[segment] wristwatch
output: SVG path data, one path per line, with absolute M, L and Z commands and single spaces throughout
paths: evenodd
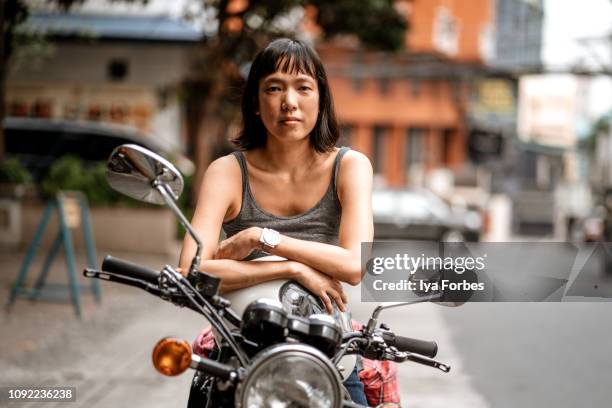
M 279 245 L 281 237 L 279 232 L 275 230 L 268 228 L 263 228 L 260 237 L 259 241 L 261 244 L 261 249 L 265 251 L 267 249 L 272 249 Z

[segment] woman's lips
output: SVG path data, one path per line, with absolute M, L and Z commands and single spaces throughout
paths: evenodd
M 296 118 L 286 118 L 281 120 L 281 123 L 290 125 L 291 124 L 296 124 L 300 122 L 300 120 Z

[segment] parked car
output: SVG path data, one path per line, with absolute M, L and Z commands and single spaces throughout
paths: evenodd
M 429 190 L 421 189 L 409 189 L 399 190 L 383 189 L 385 190 L 374 190 L 372 199 L 375 228 L 375 239 L 427 240 L 438 241 L 479 241 L 482 224 L 480 214 L 475 211 L 464 208 L 454 208 Z
M 105 162 L 114 148 L 124 143 L 134 143 L 168 157 L 168 153 L 152 139 L 144 136 L 135 129 L 125 126 L 105 123 L 37 118 L 6 117 L 3 122 L 5 137 L 5 151 L 7 157 L 14 157 L 20 160 L 31 173 L 34 180 L 39 181 L 44 177 L 52 163 L 61 156 L 68 155 L 75 155 L 81 158 L 86 165 Z M 190 163 L 186 158 L 175 155 L 179 162 L 179 167 L 185 172 L 185 167 L 189 167 Z

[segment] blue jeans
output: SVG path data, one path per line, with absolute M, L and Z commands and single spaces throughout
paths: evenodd
M 363 384 L 360 380 L 358 374 L 358 370 L 357 365 L 347 379 L 343 383 L 349 394 L 353 402 L 366 406 L 368 406 Z

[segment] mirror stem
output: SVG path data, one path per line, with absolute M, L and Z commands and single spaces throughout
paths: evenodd
M 376 326 L 378 323 L 378 317 L 383 310 L 391 308 L 410 305 L 420 303 L 429 302 L 434 300 L 438 300 L 441 296 L 429 296 L 423 298 L 407 302 L 396 303 L 389 305 L 380 305 L 376 307 L 372 314 L 368 322 L 365 330 L 366 334 L 372 334 L 376 328 Z
M 168 206 L 178 218 L 180 222 L 197 244 L 197 250 L 191 264 L 189 274 L 191 275 L 199 273 L 199 267 L 201 260 L 202 243 L 200 239 L 192 228 L 190 224 L 176 204 L 174 199 L 174 195 L 172 191 L 169 191 L 168 185 L 162 182 L 156 181 L 153 182 L 153 186 L 160 194 Z

